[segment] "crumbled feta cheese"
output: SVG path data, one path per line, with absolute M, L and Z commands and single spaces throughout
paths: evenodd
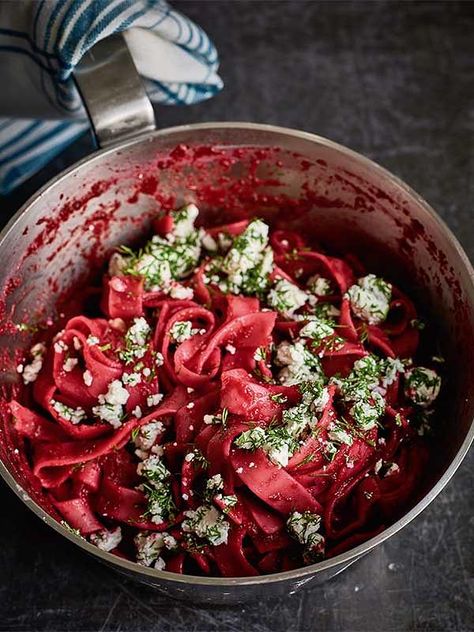
M 158 368 L 164 364 L 164 358 L 162 353 L 160 352 L 156 352 L 155 355 L 155 363 Z
M 177 542 L 175 538 L 166 532 L 140 532 L 135 536 L 134 541 L 137 551 L 136 559 L 137 563 L 146 566 L 153 566 L 159 570 L 163 570 L 164 566 L 164 561 L 160 556 L 163 549 L 174 550 L 177 546 Z
M 192 329 L 192 321 L 176 321 L 170 329 L 169 332 L 171 339 L 178 343 L 181 343 L 191 338 L 195 334 L 199 333 L 199 329 Z
M 174 283 L 171 287 L 169 293 L 170 297 L 179 300 L 193 300 L 194 292 L 192 288 L 183 286 L 182 284 Z
M 108 389 L 106 393 L 99 395 L 98 400 L 99 405 L 93 407 L 92 410 L 93 414 L 103 420 L 111 424 L 115 428 L 122 426 L 123 407 L 129 399 L 129 394 L 120 380 L 115 380 L 108 384 Z
M 232 355 L 234 355 L 236 352 L 236 347 L 230 344 L 227 344 L 225 347 L 226 351 Z
M 147 497 L 148 505 L 146 515 L 148 515 L 150 520 L 156 524 L 161 524 L 171 516 L 175 510 L 170 481 L 171 475 L 161 459 L 162 454 L 151 454 L 138 465 L 137 470 L 137 474 L 147 479 L 147 485 L 140 487 Z
M 93 381 L 93 376 L 90 370 L 85 370 L 83 373 L 83 380 L 86 386 L 90 387 L 92 385 Z
M 269 275 L 273 267 L 273 251 L 268 245 L 268 226 L 260 220 L 253 220 L 242 233 L 235 238 L 230 249 L 224 258 L 220 268 L 215 270 L 210 266 L 214 273 L 211 277 L 211 281 L 217 284 L 222 291 L 237 294 L 257 294 L 266 290 L 269 283 Z M 221 274 L 226 274 L 227 278 L 219 281 Z
M 255 352 L 253 357 L 256 362 L 265 362 L 266 358 L 266 351 L 265 347 L 259 347 Z
M 219 424 L 223 421 L 222 420 L 220 415 L 212 415 L 208 414 L 204 415 L 203 420 L 204 424 L 209 425 L 215 425 Z
M 144 376 L 145 377 L 149 377 L 151 374 L 151 369 L 149 367 L 145 367 L 142 372 Z
M 138 318 L 134 318 L 134 323 L 128 330 L 125 337 L 127 342 L 132 346 L 140 347 L 144 347 L 147 343 L 148 337 L 151 330 L 150 326 L 144 317 L 140 317 Z
M 285 341 L 278 345 L 275 360 L 275 364 L 286 367 L 279 372 L 278 378 L 281 383 L 288 386 L 295 385 L 307 380 L 318 379 L 322 376 L 322 371 L 319 359 L 306 348 L 303 341 L 297 341 L 293 344 Z
M 143 413 L 141 408 L 138 404 L 131 413 L 138 419 L 140 419 L 143 415 Z
M 70 357 L 66 359 L 63 365 L 63 368 L 65 372 L 71 372 L 78 364 L 78 360 L 79 359 Z
M 309 278 L 307 282 L 307 286 L 309 291 L 317 296 L 325 296 L 329 295 L 333 293 L 332 284 L 330 280 L 326 278 L 322 277 L 318 275 L 314 275 Z
M 73 408 L 66 405 L 61 402 L 52 399 L 50 403 L 55 411 L 57 412 L 60 417 L 67 421 L 69 421 L 75 426 L 86 418 L 86 412 L 81 407 Z
M 285 279 L 279 279 L 270 291 L 267 298 L 269 305 L 285 316 L 291 318 L 296 310 L 303 306 L 307 302 L 309 297 L 308 294 L 301 290 L 295 285 Z
M 224 252 L 228 250 L 232 245 L 233 241 L 231 236 L 227 233 L 219 232 L 217 236 L 217 240 L 219 249 Z
M 22 374 L 24 369 L 24 365 L 23 364 L 19 364 L 16 369 L 17 371 L 17 373 Z
M 353 438 L 351 434 L 344 428 L 336 423 L 331 424 L 331 428 L 328 433 L 329 439 L 336 442 L 345 444 L 350 446 L 353 442 Z
M 141 381 L 141 377 L 140 373 L 135 373 L 137 372 L 130 373 L 124 372 L 121 379 L 122 379 L 123 384 L 130 386 L 134 386 L 138 385 Z
M 405 395 L 416 404 L 421 407 L 428 407 L 438 397 L 441 386 L 441 379 L 434 370 L 423 367 L 415 367 L 405 372 Z
M 243 472 L 243 467 L 239 467 L 236 469 L 236 473 L 238 474 L 242 474 Z
M 392 286 L 388 283 L 372 274 L 359 279 L 357 285 L 354 285 L 349 288 L 346 295 L 349 299 L 354 314 L 362 320 L 370 324 L 376 325 L 382 323 L 387 317 L 391 300 Z
M 257 426 L 241 433 L 235 440 L 234 442 L 236 446 L 242 449 L 250 450 L 254 450 L 260 447 L 262 447 L 265 441 L 265 430 L 261 427 Z
M 147 280 L 146 284 L 147 288 L 157 292 L 168 287 L 172 279 L 172 274 L 170 262 L 167 255 L 167 250 L 157 247 L 151 249 L 151 252 L 143 254 L 138 260 L 135 265 L 135 270 Z
M 327 323 L 321 320 L 312 320 L 302 327 L 303 328 L 299 331 L 300 336 L 309 338 L 313 340 L 317 343 L 319 343 L 326 338 L 330 336 L 334 335 L 335 331 L 333 327 Z
M 397 473 L 401 470 L 400 469 L 399 465 L 395 463 L 391 463 L 386 472 L 385 473 L 384 477 L 387 477 Z
M 147 397 L 147 406 L 150 407 L 158 406 L 162 400 L 164 396 L 164 395 L 160 393 L 158 394 L 154 394 Z
M 24 383 L 27 384 L 31 383 L 35 381 L 43 365 L 44 354 L 46 353 L 46 346 L 42 343 L 37 343 L 31 347 L 30 352 L 32 359 L 31 363 L 25 365 L 21 365 L 23 370 L 21 372 Z
M 371 401 L 361 400 L 356 401 L 350 410 L 350 413 L 356 422 L 365 430 L 369 430 L 375 427 L 378 421 L 385 411 L 385 400 L 378 392 L 372 392 Z
M 211 497 L 215 495 L 219 492 L 223 490 L 224 486 L 223 478 L 221 474 L 216 474 L 208 479 L 206 485 L 206 492 L 207 496 Z
M 100 339 L 98 337 L 91 335 L 90 334 L 86 340 L 86 343 L 90 346 L 98 345 L 100 343 Z
M 195 404 L 194 402 L 189 402 L 186 406 L 187 409 L 191 409 L 194 408 Z
M 221 544 L 227 543 L 230 525 L 225 519 L 224 515 L 218 511 L 215 507 L 207 505 L 202 505 L 196 509 L 184 512 L 185 518 L 181 525 L 183 531 L 193 533 L 199 537 L 205 539 L 212 545 L 217 546 Z
M 212 253 L 213 253 L 217 252 L 218 248 L 218 246 L 216 241 L 209 233 L 205 232 L 202 235 L 201 240 L 202 246 L 208 251 Z
M 321 524 L 321 517 L 317 514 L 306 511 L 302 513 L 296 511 L 289 515 L 287 522 L 288 532 L 297 540 L 311 551 L 316 554 L 324 552 L 324 538 L 319 532 Z
M 73 338 L 73 346 L 76 351 L 78 351 L 82 349 L 82 344 L 79 338 L 75 336 Z
M 165 427 L 161 421 L 153 421 L 148 423 L 141 426 L 137 436 L 135 437 L 134 442 L 136 447 L 144 451 L 150 450 L 155 443 L 158 437 L 165 431 Z
M 199 210 L 196 205 L 191 203 L 172 213 L 173 221 L 173 228 L 170 235 L 172 241 L 175 239 L 182 241 L 190 237 L 195 230 L 194 223 L 199 214 Z
M 55 352 L 59 354 L 64 352 L 68 350 L 68 347 L 66 343 L 62 340 L 59 340 L 54 343 L 54 348 Z
M 227 254 L 222 264 L 222 268 L 227 274 L 231 275 L 242 274 L 253 268 L 257 259 L 268 243 L 268 234 L 269 230 L 268 226 L 260 220 L 252 220 L 242 234 L 235 238 L 232 247 Z
M 405 368 L 403 364 L 399 358 L 386 358 L 385 363 L 385 374 L 382 378 L 382 386 L 386 388 L 395 382 L 399 374 L 405 372 Z
M 190 452 L 192 453 L 187 453 L 184 458 L 185 461 L 187 462 L 191 462 L 195 457 L 196 456 L 194 452 Z
M 106 529 L 98 531 L 90 535 L 90 542 L 100 549 L 109 552 L 116 548 L 120 543 L 122 539 L 121 527 L 117 527 L 110 531 Z

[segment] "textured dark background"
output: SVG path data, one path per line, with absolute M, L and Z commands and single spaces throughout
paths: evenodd
M 221 73 L 227 87 L 215 100 L 189 108 L 159 109 L 160 126 L 209 120 L 248 120 L 272 123 L 313 131 L 338 141 L 373 158 L 408 182 L 439 211 L 473 258 L 474 252 L 473 208 L 474 188 L 474 4 L 469 2 L 403 3 L 370 2 L 243 2 L 195 0 L 174 3 L 204 27 L 213 38 L 221 54 Z M 0 486 L 0 630 L 88 631 L 92 630 L 153 631 L 230 630 L 277 631 L 316 630 L 345 631 L 432 630 L 474 630 L 474 578 L 473 455 L 472 451 L 450 484 L 427 511 L 403 531 L 329 583 L 282 600 L 227 609 L 191 607 L 172 602 L 153 591 L 125 580 L 76 551 L 40 523 L 4 486 Z M 84 138 L 14 195 L 2 202 L 2 212 L 15 210 L 24 199 L 56 172 L 91 150 L 89 139 Z

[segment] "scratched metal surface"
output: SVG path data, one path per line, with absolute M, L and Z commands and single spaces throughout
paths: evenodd
M 176 3 L 209 31 L 220 50 L 226 90 L 214 101 L 186 109 L 160 109 L 158 115 L 162 126 L 204 120 L 255 120 L 314 131 L 348 145 L 382 163 L 413 186 L 437 208 L 473 258 L 474 252 L 473 210 L 474 172 L 474 3 L 412 3 L 220 2 L 199 0 Z M 125 580 L 79 553 L 34 518 L 4 486 L 0 485 L 0 631 L 84 631 L 95 630 L 139 631 L 248 630 L 256 631 L 337 630 L 474 630 L 474 520 L 472 512 L 474 480 L 472 451 L 448 487 L 425 513 L 395 537 L 326 585 L 281 600 L 227 609 L 191 607 L 171 602 L 153 591 Z M 91 149 L 85 138 L 2 204 L 5 211 L 12 212 L 40 183 Z

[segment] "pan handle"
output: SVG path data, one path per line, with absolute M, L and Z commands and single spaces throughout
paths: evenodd
M 153 109 L 122 33 L 117 33 L 98 42 L 82 57 L 74 72 L 74 77 L 88 114 L 97 143 L 101 147 L 106 147 L 131 137 L 156 129 L 155 117 Z

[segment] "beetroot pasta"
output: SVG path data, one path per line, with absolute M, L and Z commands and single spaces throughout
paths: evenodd
M 68 318 L 63 329 L 46 339 L 39 339 L 17 368 L 26 386 L 10 407 L 14 426 L 33 474 L 65 524 L 98 547 L 147 566 L 178 573 L 232 576 L 249 576 L 287 570 L 336 555 L 379 533 L 411 498 L 427 459 L 425 435 L 441 383 L 433 358 L 420 364 L 418 348 L 423 325 L 411 300 L 393 284 L 367 271 L 356 260 L 332 257 L 313 249 L 298 233 L 271 229 L 258 218 L 210 228 L 195 227 L 199 209 L 193 204 L 156 218 L 153 237 L 138 251 L 123 245 L 112 255 L 103 281 L 99 309 L 84 309 Z

